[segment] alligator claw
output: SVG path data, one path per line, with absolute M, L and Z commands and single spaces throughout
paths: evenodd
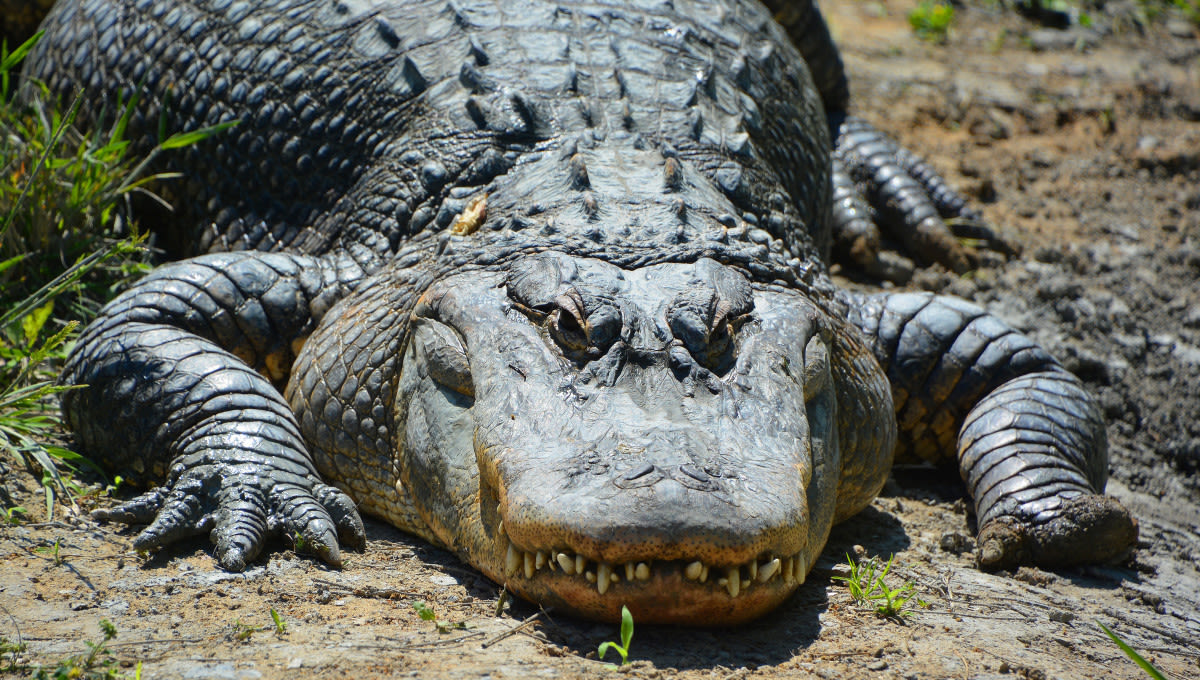
M 365 528 L 354 503 L 345 493 L 334 487 L 323 484 L 317 484 L 312 491 L 313 495 L 329 514 L 337 530 L 337 539 L 340 543 L 353 550 L 363 550 L 366 546 L 366 539 Z
M 975 266 L 977 259 L 973 250 L 960 243 L 959 238 L 969 238 L 1005 255 L 1015 254 L 1015 247 L 982 221 L 982 217 L 927 164 L 861 119 L 835 115 L 830 118 L 834 137 L 835 231 L 835 248 L 868 273 L 899 282 L 906 279 L 906 269 L 887 259 L 881 249 L 880 228 L 904 247 L 908 256 L 927 263 L 938 262 L 952 271 L 963 273 Z
M 1024 564 L 1051 568 L 1118 561 L 1127 555 L 1137 543 L 1138 523 L 1121 504 L 1113 498 L 1101 495 L 1085 495 L 1068 500 L 1056 517 L 1045 523 L 1033 524 L 1008 515 L 997 517 L 979 530 L 977 560 L 979 568 L 987 570 L 1012 569 Z
M 164 503 L 167 493 L 165 489 L 158 487 L 111 508 L 101 508 L 93 510 L 90 514 L 94 520 L 103 522 L 112 521 L 127 524 L 148 524 L 153 521 Z
M 291 478 L 287 481 L 271 481 L 269 472 L 240 478 L 209 466 L 201 466 L 183 473 L 173 488 L 165 487 L 153 490 L 112 508 L 96 510 L 91 515 L 99 521 L 114 521 L 129 524 L 150 523 L 134 540 L 134 548 L 140 551 L 158 549 L 194 535 L 208 533 L 215 548 L 214 555 L 223 570 L 244 571 L 262 551 L 268 538 L 282 535 L 297 552 L 313 555 L 334 567 L 342 566 L 339 538 L 348 548 L 360 549 L 365 546 L 365 530 L 353 502 L 340 490 L 306 478 Z M 295 479 L 312 484 L 309 488 Z M 220 480 L 208 484 L 205 479 Z

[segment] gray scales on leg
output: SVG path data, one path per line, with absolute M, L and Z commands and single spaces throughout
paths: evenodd
M 845 211 L 897 223 L 919 249 L 940 210 L 964 210 L 918 162 L 861 122 L 846 118 L 845 73 L 815 4 L 800 1 L 772 14 L 753 1 L 679 1 L 673 9 L 491 0 L 375 4 L 281 0 L 261 4 L 78 0 L 58 5 L 28 70 L 62 94 L 83 86 L 88 102 L 146 88 L 131 128 L 150 144 L 163 106 L 173 129 L 240 120 L 239 126 L 174 160 L 189 180 L 175 192 L 180 211 L 165 231 L 204 255 L 164 267 L 110 304 L 79 341 L 63 379 L 86 386 L 63 400 L 68 419 L 88 453 L 164 486 L 99 516 L 150 525 L 135 542 L 149 548 L 208 531 L 223 567 L 242 569 L 274 534 L 297 540 L 329 562 L 364 539 L 355 506 L 451 550 L 523 598 L 588 616 L 615 619 L 626 602 L 640 621 L 735 622 L 773 609 L 802 583 L 834 524 L 864 507 L 884 483 L 895 445 L 924 455 L 956 448 L 980 516 L 984 565 L 1067 562 L 1080 541 L 1102 547 L 1084 559 L 1107 559 L 1130 548 L 1134 525 L 1122 508 L 1102 497 L 1103 442 L 1090 397 L 1040 350 L 953 301 L 899 296 L 859 297 L 837 291 L 824 264 Z M 953 248 L 925 257 L 959 263 Z

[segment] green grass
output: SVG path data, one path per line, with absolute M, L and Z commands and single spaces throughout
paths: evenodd
M 85 135 L 74 125 L 84 100 L 77 94 L 65 107 L 57 105 L 39 83 L 25 82 L 18 93 L 16 70 L 40 37 L 40 33 L 15 49 L 0 48 L 0 409 L 0 456 L 9 456 L 41 479 L 47 520 L 61 504 L 76 512 L 112 485 L 88 486 L 79 481 L 80 471 L 97 468 L 85 458 L 58 443 L 63 430 L 56 397 L 67 388 L 56 384 L 57 373 L 81 324 L 93 318 L 102 304 L 149 269 L 150 255 L 131 218 L 130 205 L 135 194 L 157 200 L 149 188 L 176 175 L 149 172 L 155 158 L 214 134 L 228 125 L 168 137 L 160 131 L 159 142 L 148 154 L 133 155 L 126 132 L 137 102 L 136 95 L 117 109 L 118 114 L 109 126 Z
M 435 610 L 423 602 L 417 601 L 412 603 L 413 608 L 417 612 L 420 619 L 424 621 L 430 621 L 434 623 L 437 631 L 440 633 L 446 633 L 455 630 L 466 630 L 468 625 L 464 622 L 446 622 L 438 620 Z
M 96 642 L 85 642 L 88 648 L 88 653 L 73 656 L 58 662 L 54 668 L 39 667 L 35 669 L 30 677 L 36 680 L 66 680 L 70 679 L 91 680 L 136 680 L 141 678 L 142 663 L 138 662 L 132 675 L 120 672 L 118 668 L 118 661 L 108 648 L 108 643 L 117 636 L 117 628 L 105 618 L 99 623 L 103 638 Z
M 619 665 L 624 665 L 628 663 L 628 658 L 630 646 L 634 631 L 634 621 L 631 613 L 624 604 L 621 611 L 620 638 L 622 643 L 607 641 L 600 644 L 598 648 L 598 658 L 603 659 L 609 649 L 615 650 L 619 655 L 621 660 Z
M 895 589 L 887 584 L 886 579 L 894 563 L 894 555 L 890 556 L 888 561 L 881 570 L 878 561 L 873 558 L 862 561 L 853 560 L 847 555 L 850 572 L 850 576 L 836 576 L 832 578 L 846 583 L 852 598 L 857 604 L 873 609 L 876 615 L 885 618 L 901 617 L 909 615 L 913 606 L 928 607 L 927 603 L 916 596 L 916 587 L 910 580 Z
M 274 629 L 277 636 L 284 636 L 287 632 L 287 624 L 283 618 L 276 609 L 271 608 L 269 613 L 274 624 Z
M 1102 630 L 1122 651 L 1129 658 L 1141 668 L 1147 675 L 1155 680 L 1167 680 L 1166 676 L 1159 670 L 1149 662 L 1143 658 L 1140 654 L 1126 643 L 1110 629 L 1102 623 L 1096 622 Z
M 908 18 L 910 25 L 918 37 L 927 41 L 941 44 L 947 41 L 955 16 L 954 8 L 947 3 L 940 0 L 922 0 L 919 5 L 909 13 Z

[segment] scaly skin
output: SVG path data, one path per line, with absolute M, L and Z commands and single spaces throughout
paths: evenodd
M 57 6 L 28 74 L 99 103 L 144 82 L 145 95 L 130 127 L 148 145 L 164 105 L 172 129 L 239 119 L 239 126 L 176 159 L 189 182 L 174 192 L 180 215 L 163 233 L 202 255 L 160 269 L 111 303 L 84 333 L 64 370 L 66 417 L 87 451 L 109 465 L 164 485 L 98 517 L 149 524 L 134 545 L 154 549 L 189 534 L 210 533 L 223 568 L 243 569 L 273 534 L 295 539 L 330 563 L 365 540 L 356 507 L 443 546 L 524 598 L 586 616 L 614 620 L 625 603 L 639 620 L 708 624 L 748 620 L 778 605 L 803 581 L 834 524 L 864 507 L 882 486 L 896 446 L 938 459 L 957 445 L 964 477 L 976 496 L 985 565 L 1070 562 L 1080 541 L 1099 546 L 1087 559 L 1103 560 L 1127 551 L 1135 534 L 1129 515 L 1103 496 L 1104 433 L 1090 396 L 1048 358 L 986 314 L 945 298 L 860 297 L 835 290 L 823 262 L 833 240 L 834 170 L 864 186 L 876 214 L 919 232 L 915 246 L 949 241 L 936 233 L 940 185 L 870 129 L 844 135 L 845 75 L 819 14 L 807 1 L 774 8 L 788 32 L 750 0 L 699 0 L 666 6 L 487 0 L 366 4 L 286 0 L 258 4 L 77 0 Z M 930 257 L 955 262 L 961 252 L 940 247 Z

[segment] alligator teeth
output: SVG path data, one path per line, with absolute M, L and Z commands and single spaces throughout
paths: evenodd
M 572 575 L 576 573 L 575 564 L 575 560 L 566 554 L 561 552 L 556 555 L 555 560 L 562 569 L 565 574 Z
M 779 571 L 781 564 L 779 558 L 775 558 L 765 564 L 759 569 L 757 569 L 757 578 L 759 582 L 764 583 L 768 581 Z
M 516 575 L 521 563 L 521 553 L 518 551 L 510 544 L 507 551 L 505 563 L 505 571 L 508 576 Z
M 611 577 L 615 575 L 611 573 L 611 566 L 603 563 L 597 564 L 596 577 L 596 584 L 600 595 L 604 595 L 608 589 L 611 582 Z
M 504 573 L 510 577 L 520 574 L 530 580 L 545 567 L 549 571 L 561 570 L 565 576 L 582 576 L 589 584 L 594 584 L 600 595 L 605 595 L 612 586 L 624 580 L 629 583 L 650 581 L 652 574 L 650 561 L 628 561 L 616 565 L 598 562 L 589 571 L 587 559 L 581 555 L 551 550 L 523 551 L 509 543 L 504 560 Z M 746 592 L 755 584 L 766 584 L 779 575 L 786 585 L 803 584 L 806 578 L 809 564 L 806 554 L 799 553 L 789 557 L 770 557 L 764 561 L 751 560 L 739 565 L 718 567 L 721 576 L 714 578 L 714 585 L 725 589 L 731 598 L 735 598 Z M 707 584 L 712 567 L 699 560 L 695 560 L 674 568 L 682 578 L 701 584 Z
M 730 597 L 735 598 L 738 596 L 741 588 L 740 569 L 739 567 L 731 567 L 727 569 L 726 588 L 729 593 Z

